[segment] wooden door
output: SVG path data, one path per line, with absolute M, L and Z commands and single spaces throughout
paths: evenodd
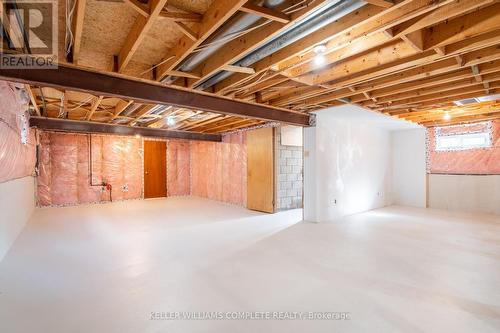
M 152 198 L 165 197 L 167 196 L 166 173 L 166 142 L 162 141 L 144 141 L 144 198 Z
M 269 127 L 250 131 L 247 132 L 247 207 L 250 209 L 270 213 L 274 213 L 274 128 Z

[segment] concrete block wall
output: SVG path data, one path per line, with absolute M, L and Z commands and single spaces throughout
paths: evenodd
M 276 210 L 285 210 L 298 208 L 302 208 L 303 184 L 303 154 L 302 147 L 296 146 L 286 146 L 281 144 L 281 132 L 279 126 L 276 130 L 276 178 L 277 182 L 276 191 Z

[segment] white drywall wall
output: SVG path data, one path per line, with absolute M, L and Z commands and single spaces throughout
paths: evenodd
M 385 206 L 392 204 L 392 152 L 391 131 L 396 130 L 421 128 L 417 125 L 396 119 L 352 105 L 345 105 L 316 112 L 316 127 L 306 128 L 304 132 L 304 220 L 320 222 L 337 220 L 345 216 Z
M 317 216 L 317 210 L 318 202 L 316 198 L 317 189 L 316 184 L 317 184 L 316 169 L 316 127 L 304 128 L 303 137 L 304 135 L 304 167 L 303 172 L 304 176 L 303 203 L 303 218 L 307 221 L 318 221 Z
M 425 129 L 421 129 L 399 130 L 391 132 L 393 163 L 392 168 L 393 172 L 392 183 L 392 200 L 395 205 L 418 207 L 426 208 L 426 136 Z
M 303 128 L 298 126 L 286 125 L 280 127 L 281 143 L 281 145 L 288 146 L 293 146 L 302 147 L 303 145 Z
M 23 228 L 31 216 L 35 207 L 34 192 L 34 181 L 33 177 L 26 177 L 5 182 L 0 184 L 0 261 L 1 261 Z
M 429 208 L 443 209 L 455 211 L 476 212 L 494 214 L 500 214 L 500 175 L 451 175 L 429 174 Z

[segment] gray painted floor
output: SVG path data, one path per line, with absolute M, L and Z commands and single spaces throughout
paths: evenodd
M 500 217 L 494 216 L 450 213 L 439 211 L 391 207 L 352 216 L 338 223 L 317 224 L 300 222 L 301 210 L 266 215 L 206 200 L 193 198 L 172 198 L 165 200 L 135 201 L 102 205 L 38 210 L 0 265 L 0 332 L 273 332 L 500 332 Z M 271 312 L 348 312 L 348 320 L 151 320 L 151 312 L 177 312 L 220 311 L 222 316 L 236 316 L 238 312 L 270 311 L 262 316 L 278 315 Z

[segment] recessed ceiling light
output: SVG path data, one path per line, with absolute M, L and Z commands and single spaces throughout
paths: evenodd
M 168 117 L 167 118 L 167 125 L 170 126 L 176 125 L 175 124 L 176 122 L 174 117 L 170 116 Z
M 445 112 L 444 116 L 443 114 L 443 118 L 445 121 L 449 121 L 451 118 L 451 114 L 450 116 L 449 112 Z
M 320 67 L 324 65 L 326 63 L 326 59 L 324 55 L 320 54 L 319 54 L 315 56 L 313 61 L 316 67 Z
M 320 45 L 316 45 L 313 49 L 314 52 L 319 55 L 319 54 L 323 54 L 325 53 L 327 48 L 326 45 L 322 44 Z

